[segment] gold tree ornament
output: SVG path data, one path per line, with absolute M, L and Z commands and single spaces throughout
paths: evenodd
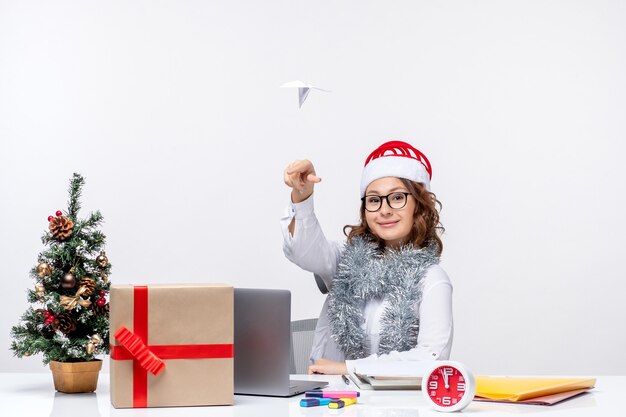
M 105 268 L 107 267 L 108 263 L 108 259 L 106 255 L 105 251 L 101 251 L 99 256 L 96 258 L 96 262 L 99 267 L 104 269 Z
M 94 345 L 99 345 L 102 343 L 102 339 L 100 335 L 99 334 L 95 334 L 91 336 L 91 343 L 96 344 Z
M 45 289 L 43 285 L 38 285 L 40 284 L 36 285 L 35 286 L 35 291 L 38 297 L 42 297 L 45 293 Z
M 69 272 L 62 277 L 61 282 L 61 287 L 66 289 L 70 289 L 75 287 L 76 285 L 76 277 L 70 272 Z
M 49 229 L 51 234 L 54 239 L 61 241 L 65 240 L 71 236 L 74 225 L 73 221 L 69 218 L 64 216 L 59 216 L 57 217 L 52 217 L 49 222 Z
M 50 276 L 52 273 L 52 269 L 50 265 L 44 262 L 40 262 L 36 268 L 36 272 L 39 277 Z
M 79 305 L 85 308 L 89 307 L 92 304 L 90 300 L 86 300 L 80 297 L 86 292 L 86 287 L 81 286 L 73 297 L 66 296 L 62 295 L 59 298 L 59 302 L 64 309 L 68 310 L 72 310 L 78 305 Z
M 92 342 L 88 342 L 85 348 L 87 353 L 89 354 L 93 354 L 96 348 L 95 344 Z
M 79 283 L 79 287 L 85 287 L 85 289 L 82 294 L 86 297 L 90 296 L 91 295 L 95 292 L 96 282 L 92 277 L 88 276 L 86 276 L 81 279 Z

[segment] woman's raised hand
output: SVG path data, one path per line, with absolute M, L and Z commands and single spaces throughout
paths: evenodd
M 313 192 L 314 184 L 319 182 L 322 180 L 316 174 L 312 163 L 308 160 L 296 160 L 288 165 L 284 171 L 284 181 L 286 185 L 292 188 L 292 202 L 297 203 L 306 200 Z

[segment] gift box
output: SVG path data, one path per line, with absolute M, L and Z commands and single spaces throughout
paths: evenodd
M 112 285 L 110 292 L 110 342 L 111 346 L 110 379 L 111 401 L 114 408 L 129 408 L 180 406 L 232 405 L 234 397 L 233 330 L 233 287 L 223 284 L 179 284 L 175 285 L 150 285 L 146 286 Z

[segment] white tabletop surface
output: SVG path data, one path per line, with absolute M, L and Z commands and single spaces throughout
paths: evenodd
M 357 405 L 335 410 L 324 407 L 303 408 L 298 405 L 302 395 L 290 398 L 275 398 L 248 396 L 235 396 L 235 406 L 132 409 L 113 409 L 109 399 L 109 374 L 101 374 L 96 392 L 88 394 L 66 394 L 54 392 L 51 373 L 0 373 L 0 415 L 14 417 L 29 416 L 71 417 L 75 416 L 90 417 L 122 416 L 126 417 L 169 416 L 263 417 L 310 417 L 321 416 L 328 417 L 341 415 L 345 417 L 395 417 L 442 416 L 447 415 L 429 409 L 419 391 L 363 391 Z M 492 416 L 523 415 L 559 416 L 576 417 L 580 416 L 591 417 L 625 416 L 626 412 L 620 405 L 626 398 L 622 391 L 626 391 L 626 375 L 598 377 L 596 388 L 591 392 L 552 406 L 542 406 L 473 402 L 463 411 L 464 415 L 488 415 Z M 294 379 L 315 379 L 331 381 L 329 389 L 347 389 L 340 377 L 330 376 L 294 376 Z

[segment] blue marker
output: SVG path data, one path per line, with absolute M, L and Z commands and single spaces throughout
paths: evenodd
M 326 405 L 331 404 L 329 403 L 333 400 L 330 398 L 304 398 L 300 400 L 300 406 L 303 407 L 312 407 Z

